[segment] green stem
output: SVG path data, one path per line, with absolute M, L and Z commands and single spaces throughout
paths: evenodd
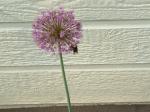
M 66 77 L 65 72 L 63 60 L 62 53 L 59 53 L 60 57 L 61 69 L 62 67 L 62 72 L 64 83 L 66 93 L 68 105 L 68 112 L 72 112 L 72 110 L 70 98 L 68 86 Z

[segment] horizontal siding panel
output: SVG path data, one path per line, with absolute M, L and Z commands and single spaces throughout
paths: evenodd
M 77 0 L 52 0 L 53 1 L 45 0 L 37 0 L 39 1 L 33 0 L 15 0 L 11 1 L 7 0 L 1 0 L 0 5 L 0 12 L 1 10 L 0 17 L 0 22 L 23 22 L 32 21 L 39 12 L 44 9 L 52 9 L 61 5 L 68 9 L 75 9 L 76 14 L 78 19 L 85 20 L 101 20 L 105 19 L 109 20 L 116 19 L 150 19 L 150 10 L 149 5 L 150 7 L 150 2 L 147 0 L 104 0 L 106 1 L 102 0 Z
M 72 103 L 108 103 L 120 103 L 118 102 L 139 103 L 150 102 L 150 89 L 149 91 L 150 83 L 150 70 L 119 70 L 115 71 L 111 70 L 107 71 L 108 70 L 84 71 L 75 71 L 69 70 L 71 71 L 67 71 L 67 76 L 72 99 Z M 0 107 L 4 105 L 8 105 L 29 104 L 53 104 L 66 103 L 66 99 L 64 90 L 63 85 L 61 73 L 58 71 L 60 70 L 52 71 L 45 70 L 41 71 L 28 71 L 28 70 L 23 72 L 11 71 L 0 73 Z
M 88 29 L 84 30 L 84 38 L 83 38 L 81 43 L 79 46 L 79 53 L 76 55 L 71 54 L 65 55 L 64 56 L 65 63 L 69 65 L 74 64 L 115 64 L 136 63 L 150 63 L 150 29 L 148 28 L 134 28 L 130 29 L 127 28 L 123 29 Z M 20 28 L 21 29 L 0 30 L 0 66 L 12 66 L 33 65 L 57 65 L 59 64 L 59 60 L 57 56 L 44 53 L 39 49 L 36 46 L 32 39 L 31 31 L 30 29 L 26 29 Z

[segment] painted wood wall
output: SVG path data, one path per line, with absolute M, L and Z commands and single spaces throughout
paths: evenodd
M 90 103 L 101 103 L 99 104 L 108 103 L 150 103 L 150 0 L 0 0 L 0 106 L 1 108 L 18 105 L 55 104 L 65 103 L 66 100 L 61 73 L 58 56 L 51 56 L 40 51 L 36 46 L 32 40 L 31 29 L 31 25 L 33 20 L 42 9 L 52 9 L 61 5 L 68 9 L 74 9 L 78 19 L 79 19 L 83 22 L 84 37 L 79 47 L 79 54 L 75 55 L 70 54 L 64 56 L 69 86 L 73 103 L 81 103 L 85 104 Z

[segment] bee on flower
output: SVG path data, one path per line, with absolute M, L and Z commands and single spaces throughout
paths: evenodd
M 82 32 L 81 25 L 80 21 L 76 20 L 74 15 L 73 12 L 74 11 L 67 11 L 62 8 L 58 8 L 60 9 L 49 11 L 51 10 L 47 10 L 42 12 L 41 13 L 33 23 L 33 36 L 34 40 L 38 46 L 39 47 L 44 50 L 51 53 L 68 53 L 72 52 L 77 53 L 78 51 L 77 44 L 79 43 L 82 36 Z

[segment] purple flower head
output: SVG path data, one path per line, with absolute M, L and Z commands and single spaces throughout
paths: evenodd
M 62 8 L 58 8 L 60 9 L 50 11 L 50 10 L 45 11 L 41 13 L 33 23 L 33 37 L 37 45 L 42 49 L 48 52 L 57 53 L 61 52 L 62 53 L 67 53 L 74 50 L 73 48 L 77 47 L 77 45 L 79 42 L 82 36 L 81 24 L 79 21 L 75 20 L 75 17 L 72 11 L 66 11 Z

